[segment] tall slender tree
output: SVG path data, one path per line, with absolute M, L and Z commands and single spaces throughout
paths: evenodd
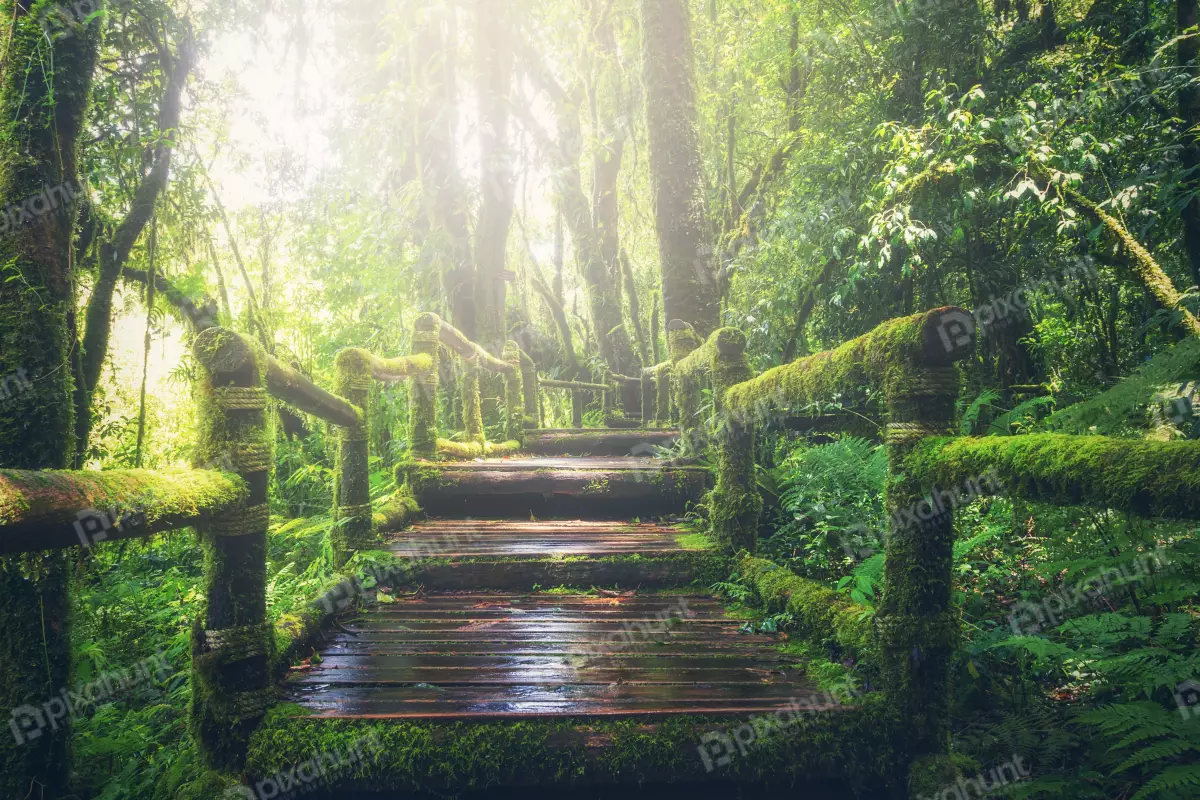
M 0 138 L 0 198 L 7 216 L 0 232 L 0 260 L 4 273 L 0 288 L 0 375 L 16 379 L 0 418 L 0 466 L 27 469 L 61 469 L 69 466 L 73 456 L 73 370 L 75 286 L 72 242 L 81 187 L 77 151 L 88 105 L 101 34 L 99 18 L 55 14 L 51 3 L 10 0 L 0 7 L 0 13 L 8 22 L 6 60 L 0 81 L 0 112 L 5 132 Z M 0 559 L 0 665 L 0 709 L 14 709 L 13 723 L 21 735 L 0 737 L 0 797 L 55 798 L 66 795 L 69 768 L 68 719 L 65 715 L 49 726 L 42 708 L 70 684 L 68 557 L 65 551 Z
M 719 325 L 719 291 L 715 275 L 712 237 L 703 182 L 694 81 L 694 54 L 687 0 L 641 0 L 642 48 L 651 177 L 662 274 L 663 305 L 668 320 L 680 319 L 692 324 L 701 335 L 707 335 Z

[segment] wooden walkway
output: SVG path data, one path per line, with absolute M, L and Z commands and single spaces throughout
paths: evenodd
M 640 554 L 663 555 L 682 550 L 701 549 L 680 539 L 685 532 L 676 526 L 653 523 L 639 523 L 608 521 L 494 521 L 432 520 L 414 525 L 410 530 L 392 536 L 384 549 L 406 558 L 434 557 L 531 556 Z
M 294 669 L 287 683 L 294 700 L 322 717 L 401 718 L 463 718 L 693 714 L 737 715 L 796 706 L 793 699 L 813 696 L 817 690 L 794 672 L 768 636 L 739 634 L 740 621 L 726 618 L 718 601 L 703 595 L 599 597 L 595 596 L 471 593 L 430 596 L 376 608 L 345 624 L 345 630 L 330 634 L 319 661 Z

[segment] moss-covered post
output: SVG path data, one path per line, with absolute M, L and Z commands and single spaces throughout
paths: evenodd
M 413 355 L 424 354 L 431 357 L 432 367 L 429 372 L 415 375 L 411 378 L 409 401 L 409 450 L 415 458 L 435 458 L 437 447 L 437 398 L 440 367 L 439 360 L 439 319 L 431 313 L 421 313 L 415 322 L 412 347 Z
M 709 501 L 713 531 L 726 550 L 732 552 L 755 550 L 758 524 L 762 503 L 757 487 L 754 456 L 754 425 L 751 419 L 727 412 L 723 400 L 725 391 L 734 385 L 750 378 L 751 374 L 745 354 L 746 336 L 736 328 L 723 328 L 716 332 L 710 371 L 718 424 L 716 435 L 716 482 Z
M 507 415 L 506 440 L 522 442 L 525 428 L 523 423 L 525 404 L 523 393 L 523 383 L 521 363 L 521 352 L 516 342 L 510 340 L 504 345 L 502 359 L 512 367 L 511 372 L 504 375 L 505 397 Z
M 953 530 L 953 507 L 938 501 L 928 504 L 918 482 L 905 474 L 904 460 L 921 438 L 951 433 L 959 384 L 949 355 L 940 343 L 920 340 L 920 331 L 911 332 L 913 352 L 895 351 L 883 377 L 888 409 L 887 433 L 889 472 L 886 501 L 890 522 L 886 545 L 886 587 L 877 620 L 884 665 L 884 685 L 900 717 L 909 761 L 945 751 L 949 743 L 949 662 L 958 634 L 958 622 L 951 606 Z
M 335 360 L 335 393 L 353 404 L 360 413 L 359 425 L 337 427 L 337 452 L 335 465 L 333 510 L 334 514 L 333 547 L 336 565 L 340 567 L 358 550 L 372 548 L 377 540 L 370 499 L 369 472 L 369 401 L 372 376 L 368 354 L 358 348 L 348 348 L 339 352 Z
M 214 327 L 198 334 L 193 348 L 201 369 L 196 398 L 200 422 L 194 460 L 197 467 L 237 472 L 250 488 L 245 507 L 219 517 L 201 526 L 206 604 L 203 621 L 195 620 L 192 637 L 192 729 L 207 762 L 215 768 L 234 769 L 243 764 L 249 737 L 275 698 L 270 671 L 274 638 L 266 614 L 266 543 L 269 518 L 267 487 L 274 456 L 274 437 L 267 424 L 267 394 L 264 387 L 265 357 L 252 343 L 230 331 Z
M 463 408 L 465 439 L 469 442 L 476 442 L 483 446 L 485 440 L 483 424 L 479 367 L 474 364 L 464 362 L 461 383 L 461 393 Z
M 648 428 L 652 426 L 655 415 L 654 393 L 655 389 L 650 369 L 643 368 L 640 373 L 641 414 L 642 420 L 641 427 Z
M 69 26 L 48 2 L 5 2 L 5 68 L 0 76 L 0 104 L 3 132 L 0 138 L 0 202 L 8 214 L 0 236 L 0 256 L 5 279 L 0 290 L 0 380 L 9 389 L 0 420 L 0 466 L 35 470 L 68 468 L 74 451 L 72 390 L 73 367 L 80 367 L 75 339 L 75 265 L 71 260 L 73 237 L 82 188 L 78 173 L 78 138 L 84 128 L 103 23 L 98 13 Z M 68 589 L 74 553 L 58 551 L 0 558 L 0 713 L 13 712 L 10 732 L 0 737 L 0 797 L 58 797 L 68 795 L 70 720 L 65 714 L 51 722 L 36 716 L 72 682 Z
M 523 400 L 524 414 L 523 427 L 539 427 L 539 382 L 536 365 L 532 359 L 523 351 L 519 350 L 521 379 L 521 387 Z
M 602 424 L 606 426 L 610 417 L 617 415 L 621 412 L 621 406 L 619 393 L 615 391 L 616 383 L 612 376 L 612 371 L 606 366 L 601 370 L 598 382 L 602 385 L 609 387 L 609 391 L 598 391 L 601 408 L 601 416 Z
M 656 413 L 655 417 L 656 423 L 659 427 L 666 427 L 670 425 L 672 420 L 671 397 L 671 375 L 669 367 L 660 367 L 655 377 L 656 401 Z
M 583 419 L 584 403 L 582 391 L 570 389 L 572 406 L 572 426 L 578 430 L 583 427 Z
M 671 375 L 674 391 L 674 404 L 677 410 L 681 437 L 686 447 L 692 450 L 696 449 L 700 423 L 699 415 L 700 385 L 696 377 L 677 369 L 678 363 L 703 344 L 691 325 L 679 320 L 673 320 L 668 327 L 668 340 L 670 356 L 672 364 Z

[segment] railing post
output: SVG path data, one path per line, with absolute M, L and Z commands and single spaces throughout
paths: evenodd
M 670 425 L 673 417 L 671 406 L 671 375 L 670 368 L 660 368 L 655 378 L 656 400 L 656 411 L 655 418 L 657 426 L 665 428 Z
M 502 354 L 503 360 L 512 367 L 511 372 L 504 375 L 505 397 L 507 416 L 506 438 L 511 441 L 523 442 L 525 400 L 523 394 L 523 378 L 521 352 L 516 342 L 510 340 L 505 344 Z
M 220 328 L 210 328 L 197 335 L 193 350 L 202 370 L 196 393 L 200 427 L 194 459 L 196 466 L 237 472 L 249 486 L 247 505 L 201 526 L 206 604 L 203 623 L 198 618 L 193 625 L 191 727 L 207 762 L 224 770 L 239 767 L 244 761 L 249 738 L 274 700 L 271 666 L 274 638 L 266 614 L 266 543 L 269 518 L 267 487 L 274 456 L 274 438 L 266 422 L 265 355 L 237 334 Z
M 723 328 L 716 333 L 710 371 L 718 428 L 716 432 L 716 482 L 709 500 L 710 515 L 714 533 L 727 551 L 736 552 L 744 550 L 754 552 L 762 503 L 757 487 L 754 456 L 755 431 L 753 421 L 725 411 L 724 394 L 728 388 L 752 377 L 745 354 L 746 338 L 742 332 L 734 328 Z
M 437 448 L 437 396 L 440 366 L 439 361 L 439 320 L 434 314 L 422 313 L 416 320 L 411 350 L 415 354 L 430 355 L 432 367 L 428 373 L 413 376 L 410 385 L 409 408 L 409 448 L 415 458 L 435 458 Z
M 668 339 L 670 355 L 672 364 L 671 375 L 675 391 L 675 405 L 678 412 L 678 423 L 685 446 L 690 450 L 694 450 L 696 446 L 696 433 L 700 423 L 699 412 L 700 386 L 693 376 L 685 375 L 674 367 L 683 359 L 702 344 L 698 335 L 689 323 L 674 319 L 668 327 Z
M 642 428 L 650 428 L 653 424 L 655 414 L 654 393 L 656 390 L 653 384 L 653 380 L 649 369 L 643 368 L 640 373 L 641 389 L 641 406 Z
M 346 563 L 356 550 L 369 549 L 375 545 L 377 538 L 370 500 L 369 471 L 369 400 L 372 377 L 366 354 L 359 349 L 349 348 L 338 353 L 335 362 L 335 392 L 355 406 L 360 414 L 359 425 L 337 427 L 338 442 L 335 466 L 333 547 L 336 565 L 340 567 Z
M 583 414 L 584 404 L 582 391 L 571 389 L 572 410 L 572 423 L 573 427 L 578 429 L 583 427 Z
M 540 427 L 539 406 L 539 381 L 536 364 L 524 351 L 519 350 L 522 392 L 524 413 L 523 427 Z
M 952 508 L 930 503 L 926 514 L 925 496 L 918 482 L 905 476 L 904 461 L 916 442 L 925 437 L 952 433 L 958 379 L 953 366 L 924 366 L 919 359 L 917 364 L 885 378 L 888 411 L 887 438 L 889 465 L 886 506 L 890 521 L 886 545 L 885 590 L 877 620 L 884 665 L 884 686 L 904 722 L 910 760 L 945 751 L 949 741 L 949 662 L 958 635 L 958 622 L 951 606 L 952 560 L 954 536 Z
M 464 362 L 461 385 L 465 434 L 467 441 L 484 444 L 484 433 L 482 415 L 481 393 L 479 369 L 476 365 Z

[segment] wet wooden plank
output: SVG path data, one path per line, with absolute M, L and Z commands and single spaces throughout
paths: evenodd
M 319 715 L 338 717 L 465 719 L 553 715 L 656 715 L 680 713 L 741 713 L 809 702 L 802 698 L 817 694 L 809 681 L 791 667 L 794 659 L 775 650 L 773 636 L 739 634 L 742 621 L 726 619 L 712 596 L 589 597 L 491 593 L 428 596 L 372 610 L 328 635 L 321 657 L 292 671 L 286 685 L 291 697 Z M 695 619 L 664 619 L 659 613 L 686 606 Z

